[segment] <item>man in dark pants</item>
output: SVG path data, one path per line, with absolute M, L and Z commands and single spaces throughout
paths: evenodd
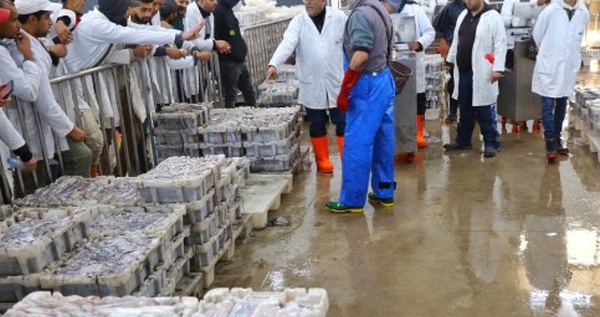
M 238 19 L 235 16 L 232 9 L 241 0 L 224 0 L 218 2 L 217 7 L 214 13 L 214 19 L 215 23 L 214 27 L 215 39 L 227 41 L 231 47 L 230 52 L 219 52 L 219 59 L 221 79 L 224 100 L 226 109 L 235 107 L 236 92 L 236 88 L 242 92 L 246 106 L 254 107 L 256 104 L 256 99 L 249 72 L 245 62 L 247 51 L 247 47 L 245 42 L 241 35 Z
M 463 0 L 453 0 L 444 7 L 434 19 L 433 24 L 436 32 L 436 36 L 439 40 L 438 52 L 445 58 L 447 57 L 448 51 L 453 39 L 456 23 L 459 15 L 467 8 Z M 448 113 L 446 120 L 446 123 L 451 123 L 455 122 L 457 118 L 458 102 L 455 98 L 450 97 Z M 447 91 L 450 95 L 454 89 L 454 83 L 455 85 L 452 69 L 449 73 L 451 77 L 447 84 Z
M 461 115 L 458 124 L 456 142 L 443 145 L 447 151 L 472 149 L 471 141 L 475 118 L 478 122 L 485 144 L 484 157 L 495 157 L 498 146 L 497 132 L 493 125 L 492 111 L 499 93 L 498 81 L 503 75 L 506 52 L 506 33 L 501 15 L 482 0 L 465 0 L 468 10 L 462 12 L 457 21 L 454 37 L 447 59 L 448 64 L 454 65 L 454 75 L 458 82 L 458 86 L 453 90 L 453 97 L 458 99 Z

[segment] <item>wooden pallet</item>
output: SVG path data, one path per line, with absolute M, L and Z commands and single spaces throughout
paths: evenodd
M 252 216 L 252 224 L 253 229 L 264 229 L 267 224 L 269 210 L 276 210 L 280 207 L 282 194 L 286 194 L 291 192 L 293 187 L 293 174 L 289 173 L 251 173 L 245 181 L 245 186 L 242 190 L 242 202 L 244 207 L 244 211 Z

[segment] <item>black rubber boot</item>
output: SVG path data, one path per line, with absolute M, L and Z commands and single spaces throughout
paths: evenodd
M 555 141 L 553 140 L 546 140 L 546 156 L 548 160 L 548 161 L 552 161 L 556 159 L 558 157 L 555 145 Z
M 560 155 L 568 155 L 569 153 L 569 149 L 565 146 L 560 137 L 561 136 L 557 136 L 556 138 L 555 136 L 554 143 L 556 152 Z

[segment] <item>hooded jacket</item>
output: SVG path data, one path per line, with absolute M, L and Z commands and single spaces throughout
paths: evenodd
M 123 26 L 127 26 L 127 20 L 125 16 L 129 6 L 129 0 L 98 0 L 98 10 L 102 13 L 112 22 L 119 25 Z
M 247 52 L 247 47 L 245 42 L 241 35 L 238 19 L 234 15 L 232 8 L 239 3 L 239 0 L 220 0 L 214 13 L 214 38 L 217 40 L 224 40 L 230 43 L 231 49 L 231 54 L 219 54 L 220 61 L 227 61 L 239 63 L 243 63 L 245 60 Z

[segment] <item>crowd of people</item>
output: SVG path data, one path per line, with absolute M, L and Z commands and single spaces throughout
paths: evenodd
M 500 146 L 495 107 L 499 93 L 498 82 L 503 76 L 507 50 L 506 19 L 483 0 L 454 0 L 449 2 L 433 17 L 431 11 L 410 0 L 350 0 L 348 15 L 326 5 L 326 0 L 303 0 L 305 10 L 292 19 L 283 39 L 266 68 L 266 80 L 277 78 L 278 70 L 294 53 L 300 86 L 299 103 L 305 107 L 318 172 L 333 173 L 334 169 L 330 158 L 327 128 L 330 121 L 334 125 L 342 164 L 342 187 L 339 199 L 326 204 L 332 212 L 362 212 L 366 200 L 385 207 L 394 205 L 394 113 L 395 85 L 390 66 L 394 44 L 403 44 L 417 56 L 416 78 L 417 142 L 420 148 L 428 146 L 423 130 L 426 99 L 424 51 L 437 39 L 450 79 L 447 86 L 451 95 L 446 123 L 457 121 L 456 141 L 443 145 L 446 151 L 471 150 L 474 125 L 477 120 L 484 138 L 484 157 L 495 157 Z M 54 76 L 74 73 L 107 63 L 128 63 L 151 56 L 167 58 L 172 69 L 192 67 L 200 61 L 208 61 L 218 54 L 224 106 L 234 108 L 239 90 L 247 106 L 256 106 L 255 90 L 246 63 L 248 50 L 233 10 L 240 0 L 99 0 L 95 9 L 83 14 L 84 0 L 63 0 L 62 5 L 43 0 L 0 0 L 0 84 L 11 82 L 14 88 L 0 103 L 7 111 L 0 111 L 0 138 L 3 144 L 3 158 L 13 155 L 23 162 L 23 180 L 25 191 L 21 195 L 50 182 L 59 175 L 54 152 L 60 150 L 65 167 L 60 173 L 68 175 L 94 176 L 112 137 L 103 133 L 98 110 L 85 103 L 81 82 L 76 88 L 77 106 L 59 105 L 48 80 Z M 543 7 L 531 34 L 539 50 L 533 77 L 532 91 L 541 96 L 546 154 L 549 160 L 569 151 L 561 142 L 560 133 L 565 114 L 566 99 L 573 91 L 580 60 L 578 49 L 590 15 L 583 4 L 575 0 L 554 0 L 537 3 Z M 118 128 L 142 143 L 144 119 L 131 120 L 136 114 L 124 112 Z
M 0 85 L 10 84 L 12 89 L 0 102 L 4 110 L 0 112 L 3 173 L 9 180 L 2 183 L 12 185 L 11 177 L 15 176 L 13 193 L 3 187 L 3 195 L 22 196 L 50 183 L 61 175 L 76 175 L 87 177 L 98 175 L 98 165 L 105 163 L 104 173 L 123 175 L 144 172 L 144 163 L 140 170 L 114 171 L 108 162 L 108 150 L 116 135 L 102 129 L 110 128 L 134 138 L 133 147 L 143 142 L 143 126 L 149 121 L 128 106 L 123 106 L 121 115 L 110 109 L 100 109 L 86 100 L 85 80 L 78 81 L 72 92 L 57 92 L 50 83 L 51 78 L 78 72 L 105 64 L 127 64 L 150 57 L 165 57 L 171 69 L 192 68 L 200 62 L 210 61 L 214 55 L 219 55 L 223 86 L 226 107 L 235 106 L 236 88 L 243 92 L 246 105 L 255 106 L 254 90 L 245 63 L 247 49 L 232 9 L 238 1 L 197 0 L 190 3 L 186 0 L 99 0 L 94 10 L 84 13 L 85 0 L 64 0 L 60 3 L 53 3 L 46 0 L 0 0 Z M 101 121 L 112 111 L 123 117 L 109 124 Z M 122 86 L 132 78 L 125 74 L 118 74 L 116 80 Z M 125 88 L 120 86 L 117 95 L 125 95 Z M 118 102 L 113 99 L 108 102 L 115 109 Z M 118 152 L 126 152 L 125 145 Z

